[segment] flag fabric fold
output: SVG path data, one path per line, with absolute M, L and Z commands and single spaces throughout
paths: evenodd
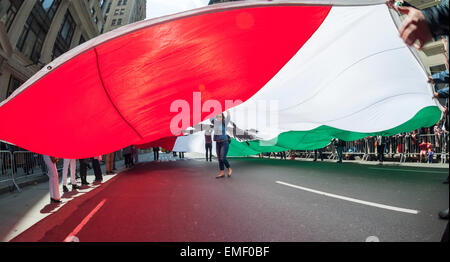
M 180 131 L 206 120 L 216 114 L 230 109 L 232 121 L 240 130 L 257 130 L 257 138 L 250 141 L 234 140 L 230 147 L 230 155 L 248 155 L 262 152 L 295 149 L 313 149 L 323 147 L 333 137 L 357 139 L 369 134 L 388 134 L 408 131 L 433 124 L 439 120 L 440 113 L 425 71 L 413 52 L 399 39 L 397 28 L 384 1 L 247 1 L 215 5 L 170 16 L 138 22 L 97 37 L 70 51 L 46 66 L 0 105 L 0 139 L 37 153 L 65 158 L 84 158 L 113 152 L 132 144 L 144 147 L 161 143 L 175 151 L 201 151 L 202 134 L 175 137 L 174 127 Z M 221 110 L 212 110 L 213 105 Z

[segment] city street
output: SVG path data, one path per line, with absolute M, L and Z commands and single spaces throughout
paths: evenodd
M 11 240 L 15 242 L 31 241 L 52 242 L 73 241 L 87 242 L 98 241 L 114 242 L 211 241 L 229 242 L 240 241 L 293 241 L 297 242 L 310 241 L 364 242 L 369 241 L 439 241 L 448 221 L 439 219 L 438 212 L 449 205 L 449 186 L 442 183 L 448 175 L 448 169 L 365 165 L 350 163 L 319 162 L 248 158 L 229 158 L 234 172 L 231 177 L 216 179 L 218 168 L 216 161 L 208 162 L 199 158 L 187 159 L 177 161 L 143 162 L 114 176 L 106 176 L 104 183 L 85 193 L 70 192 L 63 195 L 63 204 L 58 208 L 48 204 L 48 197 L 41 201 L 35 212 L 50 214 Z M 7 204 L 1 196 L 0 201 L 1 205 Z M 42 198 L 49 192 L 41 190 Z M 43 189 L 48 189 L 48 183 L 43 183 Z
M 0 242 L 13 246 L 28 246 L 32 243 L 71 245 L 63 242 L 106 243 L 109 250 L 117 243 L 153 243 L 165 259 L 178 258 L 265 257 L 273 261 L 275 256 L 288 253 L 276 248 L 259 255 L 273 244 L 286 246 L 303 258 L 297 243 L 319 243 L 412 242 L 448 242 L 449 174 L 450 150 L 448 21 L 450 0 L 169 0 L 42 0 L 38 1 L 0 0 Z M 228 245 L 220 248 L 203 248 L 218 243 Z M 145 246 L 146 255 L 158 256 Z M 337 253 L 322 252 L 322 245 L 316 255 Z

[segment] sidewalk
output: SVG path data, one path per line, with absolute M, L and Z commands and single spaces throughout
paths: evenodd
M 103 180 L 101 184 L 91 184 L 89 186 L 83 186 L 79 189 L 65 193 L 62 191 L 61 172 L 59 181 L 62 204 L 50 204 L 49 200 L 50 198 L 49 191 L 48 178 L 46 174 L 32 177 L 23 181 L 18 181 L 21 192 L 15 190 L 12 192 L 9 190 L 13 182 L 6 183 L 6 189 L 0 196 L 0 241 L 5 242 L 9 241 L 36 223 L 48 216 L 56 212 L 63 206 L 73 199 L 84 195 L 96 189 L 101 190 L 103 184 L 107 183 L 122 172 L 127 170 L 124 165 L 124 160 L 117 160 L 116 163 L 117 174 L 109 175 L 105 175 L 105 165 L 101 165 L 103 176 Z M 139 155 L 139 162 L 153 161 L 153 152 Z M 160 153 L 160 161 L 172 161 L 176 160 L 170 152 L 170 154 Z M 94 173 L 92 168 L 87 173 L 87 182 L 92 183 L 94 180 Z M 71 189 L 70 184 L 67 188 Z M 5 185 L 3 185 L 3 189 L 5 189 Z
M 19 188 L 22 189 L 25 187 L 48 181 L 48 177 L 46 173 L 42 173 L 38 167 L 34 167 L 37 168 L 32 171 L 36 171 L 36 174 L 25 175 L 22 168 L 17 169 L 18 174 L 15 176 L 15 180 Z M 17 192 L 17 189 L 14 184 L 12 180 L 6 180 L 11 176 L 4 176 L 0 178 L 0 195 L 3 194 L 13 192 Z M 139 161 L 153 161 L 153 153 L 152 152 L 148 153 L 139 155 Z M 161 160 L 165 160 L 169 159 L 169 156 L 173 158 L 172 153 L 168 154 L 160 153 Z M 124 166 L 124 160 L 122 159 L 120 160 L 116 160 L 116 166 Z M 58 170 L 60 180 L 62 176 L 62 164 Z M 79 176 L 79 163 L 77 160 L 77 172 Z M 102 166 L 103 171 L 105 169 L 104 164 Z M 93 172 L 93 170 L 88 170 L 88 172 Z

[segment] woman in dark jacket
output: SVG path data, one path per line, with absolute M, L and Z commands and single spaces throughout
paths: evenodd
M 225 117 L 223 113 L 210 120 L 214 126 L 214 134 L 213 139 L 216 143 L 216 152 L 219 163 L 219 167 L 220 171 L 219 175 L 215 178 L 224 178 L 224 167 L 227 167 L 228 171 L 228 177 L 231 177 L 232 170 L 228 161 L 226 157 L 228 152 L 229 146 L 229 138 L 226 133 L 226 128 L 230 120 L 230 114 L 227 110 L 227 116 Z

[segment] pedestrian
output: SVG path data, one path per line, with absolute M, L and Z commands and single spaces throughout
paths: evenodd
M 205 145 L 206 157 L 206 161 L 208 161 L 208 152 L 209 154 L 209 159 L 210 163 L 212 160 L 212 131 L 211 129 L 207 129 L 205 132 Z
M 92 165 L 94 172 L 95 178 L 94 182 L 101 182 L 103 178 L 102 175 L 102 171 L 100 165 L 100 161 L 102 160 L 102 156 L 99 156 L 92 158 Z
M 132 145 L 131 148 L 130 162 L 131 166 L 134 166 L 135 162 L 134 164 L 135 157 L 134 157 L 137 152 L 136 148 Z
M 216 178 L 224 178 L 224 167 L 228 168 L 228 177 L 231 177 L 232 171 L 231 167 L 227 159 L 227 155 L 229 147 L 230 138 L 226 135 L 226 129 L 229 123 L 231 117 L 229 112 L 227 110 L 227 116 L 225 117 L 223 113 L 222 113 L 211 119 L 211 121 L 214 126 L 214 134 L 213 139 L 216 143 L 216 154 L 218 159 L 219 165 L 219 169 L 220 171 Z
M 116 160 L 118 156 L 117 154 L 118 154 L 117 150 L 115 153 L 114 151 L 113 162 L 113 170 L 112 168 L 113 173 L 117 172 L 116 165 Z
M 111 153 L 107 154 L 106 155 L 106 174 L 114 174 L 113 170 L 114 160 L 114 152 Z
M 420 144 L 419 145 L 420 148 L 419 161 L 417 162 L 422 163 L 423 161 L 423 159 L 427 157 L 428 153 L 428 143 L 423 139 L 422 139 Z
M 286 152 L 285 151 L 281 151 L 280 154 L 280 159 L 285 159 L 286 161 Z
M 134 163 L 135 163 L 137 164 L 139 160 L 139 149 L 134 147 L 133 146 L 134 152 Z
M 432 144 L 430 141 L 428 144 L 427 142 L 427 157 L 428 155 L 427 163 L 431 164 L 432 163 L 434 154 Z
M 386 145 L 386 141 L 384 137 L 382 136 L 377 136 L 377 147 L 378 159 L 381 164 L 384 160 L 384 153 Z
M 76 178 L 76 159 L 64 159 L 62 176 L 63 188 L 63 192 L 67 192 L 69 191 L 67 187 L 67 174 L 68 176 L 69 166 L 70 168 L 70 176 L 71 180 L 72 190 L 74 190 L 78 188 Z
M 312 161 L 317 161 L 318 154 L 319 152 L 319 156 L 322 162 L 324 160 L 323 151 L 322 147 L 321 149 L 318 149 L 314 150 L 314 160 Z
M 45 162 L 47 166 L 49 179 L 49 184 L 50 202 L 53 203 L 61 203 L 61 199 L 59 189 L 59 179 L 56 164 L 59 160 L 58 158 L 44 155 L 43 157 Z
M 132 167 L 131 166 L 131 160 L 132 150 L 132 146 L 128 146 L 123 149 L 123 152 L 124 160 L 126 168 Z
M 159 147 L 153 147 L 154 161 L 160 160 L 159 159 Z
M 79 159 L 80 167 L 80 173 L 81 185 L 89 185 L 89 183 L 87 181 L 87 170 L 89 163 L 88 164 L 89 159 L 88 158 L 86 159 Z
M 440 153 L 442 152 L 440 148 L 441 148 L 441 137 L 443 132 L 441 127 L 442 121 L 443 120 L 439 120 L 438 123 L 436 123 L 433 129 L 433 130 L 435 137 L 435 141 L 436 153 Z
M 338 159 L 337 163 L 342 163 L 342 156 L 343 148 L 345 144 L 345 142 L 344 141 L 340 139 L 334 138 L 332 141 L 336 148 L 337 153 L 338 155 Z

